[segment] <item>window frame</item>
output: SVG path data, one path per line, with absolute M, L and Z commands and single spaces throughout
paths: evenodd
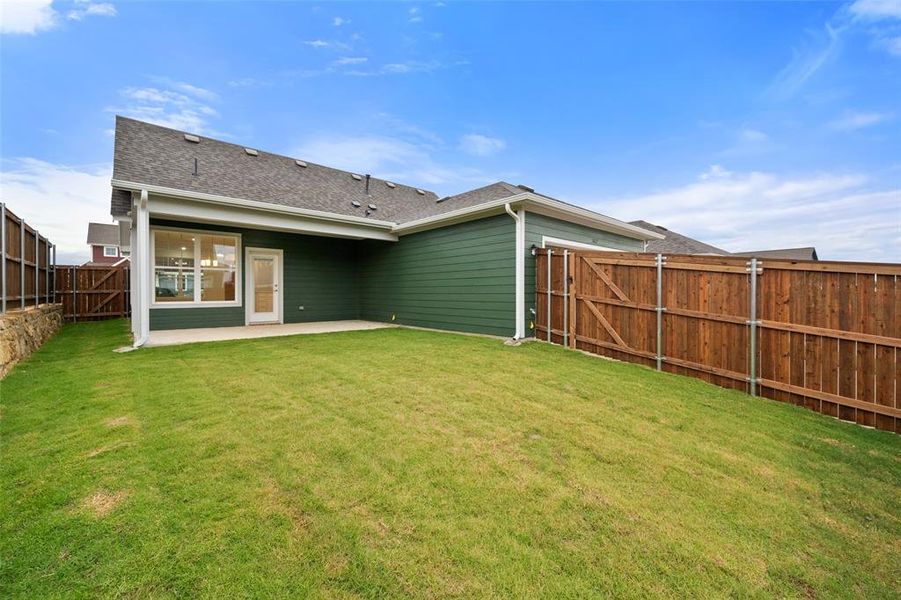
M 108 245 L 103 245 L 103 257 L 109 258 L 111 257 L 113 258 L 118 257 L 118 250 L 116 246 Z M 108 254 L 108 250 L 112 250 L 112 254 Z
M 150 230 L 150 254 L 148 258 L 150 262 L 150 280 L 148 284 L 151 291 L 151 309 L 194 308 L 243 307 L 243 247 L 241 233 L 217 230 L 206 230 L 174 227 L 152 226 Z M 189 301 L 158 302 L 156 298 L 155 284 L 156 264 L 155 248 L 157 231 L 166 231 L 192 234 L 196 236 L 194 247 L 194 299 Z M 235 301 L 204 301 L 200 299 L 202 287 L 201 244 L 199 235 L 222 236 L 234 237 L 236 241 L 235 255 L 236 263 Z

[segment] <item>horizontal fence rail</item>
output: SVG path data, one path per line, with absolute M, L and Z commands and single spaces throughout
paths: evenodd
M 53 298 L 53 274 L 56 252 L 55 246 L 35 229 L 13 213 L 4 203 L 0 203 L 0 313 L 51 302 Z
M 901 265 L 891 264 L 766 260 L 716 256 L 662 255 L 544 249 L 537 251 L 536 338 L 590 352 L 704 380 L 802 406 L 842 419 L 901 433 L 901 281 Z
M 130 316 L 130 272 L 128 267 L 121 266 L 56 266 L 56 298 L 63 306 L 64 318 L 75 321 L 98 320 Z

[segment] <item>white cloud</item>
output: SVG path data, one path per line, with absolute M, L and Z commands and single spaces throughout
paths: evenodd
M 58 22 L 58 15 L 51 5 L 53 0 L 18 0 L 8 1 L 4 0 L 0 5 L 0 34 L 32 34 L 53 28 Z
M 849 11 L 854 15 L 860 18 L 870 20 L 893 19 L 901 19 L 901 0 L 858 0 L 849 7 Z
M 107 112 L 112 112 L 175 129 L 200 133 L 209 132 L 209 120 L 218 116 L 218 111 L 204 101 L 219 98 L 215 92 L 183 82 L 170 82 L 169 89 L 158 87 L 128 87 L 120 90 L 120 96 L 126 101 L 125 105 L 107 108 Z M 155 78 L 162 83 L 166 82 L 166 78 Z
M 794 95 L 828 63 L 837 56 L 841 48 L 841 29 L 827 23 L 822 32 L 814 33 L 806 46 L 794 50 L 793 58 L 777 75 L 768 90 L 769 95 L 777 99 L 785 99 Z
M 18 158 L 3 161 L 0 173 L 0 194 L 13 212 L 24 219 L 57 246 L 57 260 L 59 264 L 80 263 L 89 258 L 86 240 L 88 221 L 111 223 L 110 210 L 110 185 L 111 169 L 109 165 L 76 168 L 64 165 L 50 163 L 32 158 Z
M 498 138 L 494 138 L 479 134 L 468 134 L 461 137 L 459 146 L 461 150 L 471 155 L 483 157 L 492 155 L 501 151 L 506 147 L 506 143 L 502 140 Z
M 333 64 L 341 66 L 346 65 L 358 65 L 366 63 L 369 59 L 365 57 L 342 57 L 333 62 Z
M 791 177 L 762 172 L 734 173 L 715 165 L 693 183 L 649 194 L 593 203 L 596 210 L 627 220 L 644 219 L 731 251 L 752 250 L 783 247 L 816 246 L 821 258 L 840 260 L 897 261 L 901 254 L 901 189 L 871 189 L 870 178 L 860 174 L 819 174 Z
M 348 44 L 342 42 L 331 40 L 315 39 L 313 40 L 307 40 L 302 42 L 303 44 L 316 49 L 331 49 L 343 51 L 351 50 Z
M 335 16 L 332 21 L 333 26 L 338 27 L 347 24 L 351 22 L 350 19 L 346 19 L 341 17 Z
M 415 23 L 422 22 L 423 18 L 419 7 L 411 7 L 408 11 L 408 22 Z
M 884 48 L 892 55 L 901 57 L 901 35 L 896 37 L 891 37 L 882 39 L 881 43 Z
M 114 17 L 118 15 L 114 4 L 104 2 L 96 3 L 84 0 L 76 0 L 75 7 L 67 13 L 67 19 L 80 21 L 89 16 L 97 16 Z
M 740 136 L 741 140 L 746 142 L 755 143 L 763 142 L 768 140 L 768 135 L 761 131 L 753 129 L 747 128 L 740 132 Z
M 894 116 L 888 113 L 870 112 L 849 112 L 840 118 L 833 121 L 828 124 L 829 128 L 839 131 L 851 131 L 876 125 L 891 120 Z

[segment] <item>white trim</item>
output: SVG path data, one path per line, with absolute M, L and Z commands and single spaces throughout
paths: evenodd
M 149 193 L 145 190 L 141 190 L 134 209 L 136 216 L 135 254 L 138 259 L 135 266 L 138 271 L 136 281 L 138 285 L 132 296 L 138 300 L 138 312 L 139 318 L 138 329 L 139 333 L 134 342 L 135 348 L 144 345 L 149 337 L 152 274 L 149 268 L 152 258 L 150 242 L 150 229 L 148 203 Z
M 618 249 L 596 245 L 543 235 L 542 238 L 542 248 L 547 248 L 549 244 L 553 246 L 576 250 L 604 251 L 621 252 L 628 252 L 628 250 Z
M 449 225 L 454 223 L 473 219 L 484 214 L 495 213 L 502 214 L 505 206 L 509 204 L 516 204 L 518 208 L 576 223 L 640 240 L 655 239 L 665 239 L 663 235 L 597 213 L 529 192 L 523 192 L 509 197 L 464 208 L 437 215 L 411 221 L 397 225 L 392 231 L 399 235 L 403 235 Z
M 367 227 L 357 224 L 345 223 L 276 212 L 256 210 L 252 208 L 201 202 L 164 196 L 154 195 L 150 202 L 150 210 L 154 218 L 158 218 L 205 223 L 222 226 L 236 226 L 271 231 L 282 231 L 301 234 L 354 239 L 375 239 L 389 241 L 397 241 L 397 236 L 386 229 Z
M 242 234 L 225 231 L 195 229 L 153 225 L 150 229 L 150 252 L 149 256 L 150 268 L 150 277 L 148 284 L 151 301 L 150 307 L 154 309 L 199 308 L 235 307 L 242 306 L 242 262 L 240 258 L 242 254 Z M 155 295 L 155 275 L 156 271 L 155 258 L 155 235 L 156 231 L 170 231 L 193 234 L 197 236 L 204 235 L 217 235 L 233 237 L 237 239 L 236 254 L 236 264 L 235 301 L 205 301 L 200 300 L 202 289 L 202 275 L 198 278 L 198 271 L 203 272 L 200 263 L 200 239 L 195 240 L 194 253 L 194 300 L 189 301 L 157 302 Z
M 209 203 L 229 205 L 276 213 L 288 214 L 320 219 L 336 222 L 348 223 L 383 229 L 390 229 L 396 226 L 394 222 L 371 219 L 322 211 L 286 206 L 265 202 L 248 200 L 198 192 L 194 192 L 161 186 L 150 185 L 114 179 L 110 182 L 114 188 L 129 190 L 146 189 L 148 193 Z
M 103 245 L 103 249 L 102 256 L 105 258 L 110 258 L 110 257 L 114 258 L 118 257 L 118 247 L 113 245 Z M 108 254 L 106 250 L 111 250 L 113 254 Z
M 284 323 L 284 254 L 282 249 L 278 249 L 255 247 L 245 247 L 244 260 L 247 265 L 247 277 L 246 294 L 250 294 L 254 287 L 252 269 L 250 265 L 251 254 L 272 255 L 278 255 L 278 288 L 277 297 L 278 301 L 277 314 L 277 321 L 271 322 L 251 322 L 254 307 L 252 299 L 248 296 L 245 303 L 245 325 L 250 325 L 280 323 Z
M 515 324 L 514 340 L 525 338 L 525 213 L 524 209 L 514 212 L 509 203 L 504 205 L 505 212 L 514 219 L 515 229 Z

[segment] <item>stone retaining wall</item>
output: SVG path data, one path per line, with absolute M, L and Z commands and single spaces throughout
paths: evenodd
M 30 307 L 23 310 L 11 311 L 0 315 L 0 378 L 4 377 L 14 366 L 18 362 L 31 354 L 54 335 L 61 328 L 63 321 L 62 304 L 45 304 L 35 307 Z

